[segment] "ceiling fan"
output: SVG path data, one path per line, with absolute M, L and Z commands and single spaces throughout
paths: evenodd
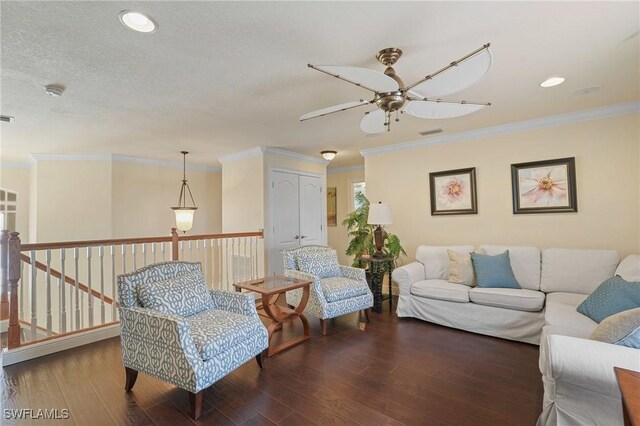
M 480 48 L 451 63 L 439 70 L 410 85 L 406 86 L 392 67 L 402 55 L 402 50 L 397 48 L 389 48 L 378 51 L 376 58 L 387 67 L 384 73 L 364 68 L 349 66 L 316 65 L 308 64 L 309 68 L 322 72 L 372 92 L 374 96 L 372 100 L 362 99 L 321 109 L 302 115 L 299 121 L 303 121 L 367 105 L 376 105 L 377 109 L 365 113 L 359 126 L 364 132 L 372 134 L 390 131 L 392 115 L 395 112 L 395 122 L 399 121 L 398 112 L 421 118 L 437 119 L 459 117 L 479 110 L 492 104 L 452 100 L 443 100 L 438 97 L 458 92 L 477 82 L 489 71 L 492 61 L 492 55 L 489 42 Z

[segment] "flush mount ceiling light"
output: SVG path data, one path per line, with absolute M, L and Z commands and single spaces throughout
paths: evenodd
M 134 11 L 128 10 L 123 10 L 118 14 L 121 23 L 131 30 L 144 33 L 152 33 L 157 29 L 158 25 L 151 17 L 142 13 Z
M 565 80 L 565 78 L 561 77 L 551 77 L 540 83 L 540 86 L 544 88 L 553 87 L 562 84 Z
M 334 159 L 337 153 L 336 151 L 330 150 L 324 150 L 326 151 L 321 151 L 321 154 L 324 159 L 328 161 L 330 161 Z
M 49 84 L 51 85 L 47 85 L 43 86 L 46 94 L 53 97 L 61 97 L 64 92 L 65 88 L 63 85 L 53 84 Z

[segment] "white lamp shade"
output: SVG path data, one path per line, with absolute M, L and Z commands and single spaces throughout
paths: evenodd
M 176 218 L 176 228 L 182 232 L 186 232 L 192 229 L 193 221 L 194 214 L 196 209 L 194 208 L 173 208 Z
M 393 224 L 393 220 L 391 208 L 389 204 L 385 203 L 377 203 L 373 204 L 370 204 L 369 209 L 368 220 L 368 224 L 375 225 L 388 225 Z

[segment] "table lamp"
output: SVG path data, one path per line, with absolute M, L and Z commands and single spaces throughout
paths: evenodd
M 383 257 L 384 255 L 382 251 L 383 237 L 383 232 L 382 225 L 389 225 L 393 223 L 392 214 L 390 204 L 379 202 L 376 204 L 369 204 L 368 224 L 373 225 L 378 225 L 374 232 L 374 238 L 376 249 L 376 251 L 373 256 L 376 257 Z

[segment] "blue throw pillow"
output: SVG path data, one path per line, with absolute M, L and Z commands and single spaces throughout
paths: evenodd
M 501 254 L 494 256 L 475 253 L 470 253 L 477 282 L 477 286 L 483 288 L 508 288 L 521 289 L 521 287 L 516 279 L 511 266 L 508 250 Z
M 578 312 L 589 317 L 598 323 L 610 316 L 623 311 L 640 307 L 640 282 L 628 282 L 617 275 L 605 281 L 588 297 L 576 308 Z

